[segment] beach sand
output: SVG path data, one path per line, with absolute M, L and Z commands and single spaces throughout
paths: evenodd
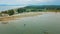
M 17 14 L 10 16 L 1 17 L 0 20 L 0 21 L 4 21 L 2 22 L 7 21 L 14 20 L 20 18 L 27 17 L 39 15 L 43 15 L 42 14 L 41 12 L 27 12 L 29 13 L 25 13 Z

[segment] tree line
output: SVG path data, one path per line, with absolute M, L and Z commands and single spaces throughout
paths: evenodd
M 43 12 L 45 8 L 47 9 L 45 10 L 60 10 L 60 8 L 55 7 L 57 8 L 54 7 L 42 7 L 44 6 L 41 7 L 37 6 L 33 7 L 35 6 L 30 7 L 32 6 L 27 6 L 29 7 L 19 8 L 15 11 L 18 13 L 29 12 L 39 12 L 37 11 L 42 12 Z M 3 12 L 5 14 L 11 15 L 10 16 L 15 14 L 14 10 L 12 8 L 11 10 L 3 11 L 1 11 L 0 16 Z M 43 9 L 43 10 L 42 11 L 42 9 Z

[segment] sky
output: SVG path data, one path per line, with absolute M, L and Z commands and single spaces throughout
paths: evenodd
M 0 6 L 4 5 L 2 6 L 7 5 L 14 5 L 12 6 L 16 5 L 17 7 L 17 5 L 21 6 L 32 5 L 60 5 L 60 0 L 0 0 Z
M 23 6 L 34 5 L 60 5 L 60 0 L 0 0 L 0 11 L 8 10 L 11 9 L 18 8 L 22 6 L 25 7 Z

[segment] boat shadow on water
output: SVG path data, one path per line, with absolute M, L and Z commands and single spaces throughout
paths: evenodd
M 1 24 L 8 24 L 10 22 L 4 21 L 2 21 Z

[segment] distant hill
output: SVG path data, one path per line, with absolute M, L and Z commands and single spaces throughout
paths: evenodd
M 39 9 L 50 8 L 60 8 L 60 5 L 34 5 L 30 6 L 26 6 L 25 8 L 35 8 Z

